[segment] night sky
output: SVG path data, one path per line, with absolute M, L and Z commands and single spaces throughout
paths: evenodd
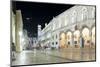
M 22 14 L 23 22 L 23 28 L 27 30 L 28 32 L 28 36 L 31 37 L 36 37 L 37 35 L 37 26 L 38 24 L 42 25 L 42 30 L 44 28 L 45 24 L 45 23 L 49 23 L 50 20 L 54 17 L 58 15 L 68 9 L 72 7 L 73 6 L 75 5 L 63 4 L 58 4 L 52 3 L 54 4 L 49 3 L 45 3 L 33 2 L 27 2 L 23 1 L 25 2 L 19 1 L 13 1 L 12 4 L 12 8 L 15 14 L 15 10 L 21 10 Z

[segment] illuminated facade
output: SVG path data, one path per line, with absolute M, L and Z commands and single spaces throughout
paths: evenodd
M 33 46 L 31 47 L 36 48 L 37 47 L 38 41 L 36 37 L 31 38 L 33 39 Z
M 23 32 L 23 42 L 22 46 L 24 50 L 28 47 L 29 43 L 29 39 L 28 35 L 27 30 L 24 29 Z
M 23 24 L 22 17 L 21 10 L 16 10 L 16 14 L 15 15 L 12 11 L 12 42 L 15 44 L 16 48 L 17 53 L 18 52 L 22 51 L 22 45 L 23 41 L 22 43 L 23 39 Z
M 21 10 L 16 10 L 16 23 L 15 21 L 16 25 L 15 27 L 16 31 L 15 35 L 16 41 L 16 46 L 17 52 L 23 51 L 22 50 L 23 38 L 23 23 Z
M 41 30 L 41 25 L 38 25 L 38 36 L 39 34 L 38 38 L 40 39 L 38 39 L 42 46 L 46 46 L 58 48 L 62 48 L 75 47 L 77 48 L 82 47 L 95 47 L 95 23 L 96 25 L 95 18 L 95 6 L 75 6 L 65 11 L 59 15 L 53 18 L 49 23 L 50 24 L 45 24 L 45 28 Z M 84 41 L 81 40 L 83 39 Z
M 12 42 L 15 43 L 15 16 L 13 12 L 12 13 Z

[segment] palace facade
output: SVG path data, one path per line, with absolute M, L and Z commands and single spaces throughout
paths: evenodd
M 57 48 L 63 48 L 74 47 L 78 48 L 83 47 L 95 47 L 95 37 L 96 33 L 95 35 L 96 31 L 95 33 L 96 21 L 96 15 L 95 6 L 83 6 L 77 5 L 79 6 L 74 6 L 71 8 L 70 8 L 59 15 L 55 17 L 53 17 L 53 19 L 47 24 L 45 24 L 45 28 L 41 29 L 41 25 L 38 25 L 38 40 L 41 45 L 41 46 L 45 46 Z

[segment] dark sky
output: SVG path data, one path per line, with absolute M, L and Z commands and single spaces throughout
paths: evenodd
M 20 11 L 21 9 L 23 21 L 23 28 L 27 30 L 28 32 L 28 36 L 33 37 L 33 36 L 37 36 L 37 26 L 38 24 L 42 25 L 42 30 L 44 28 L 45 24 L 45 23 L 49 23 L 50 20 L 54 17 L 58 15 L 71 7 L 75 5 L 63 4 L 58 4 L 52 3 L 54 4 L 49 3 L 45 3 L 31 2 L 27 2 L 23 1 L 25 2 L 19 1 L 13 1 L 12 4 L 13 11 L 16 12 L 14 11 L 19 9 Z

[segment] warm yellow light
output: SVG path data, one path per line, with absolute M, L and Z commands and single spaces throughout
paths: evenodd
M 82 35 L 85 41 L 84 42 L 85 45 L 89 45 L 90 44 L 86 42 L 89 41 L 91 37 L 90 38 L 89 32 L 90 32 L 88 28 L 84 28 L 82 32 Z
M 19 35 L 22 36 L 22 32 L 20 30 Z
M 60 38 L 61 36 L 60 45 L 62 47 L 65 45 L 66 41 L 65 37 L 65 33 L 61 33 Z
M 62 33 L 61 36 L 62 39 L 65 39 L 65 33 Z
M 95 35 L 95 26 L 92 30 L 92 34 Z
M 74 40 L 77 41 L 79 40 L 80 36 L 80 31 L 78 30 L 77 29 L 74 33 Z
M 67 39 L 71 39 L 72 35 L 71 31 L 70 33 L 69 31 L 67 34 Z
M 77 30 L 74 32 L 74 36 L 79 37 L 80 36 L 80 32 L 81 31 Z
M 84 28 L 82 32 L 83 37 L 88 37 L 89 35 L 89 29 L 88 28 Z
M 24 42 L 24 38 L 22 38 L 22 42 Z
M 92 42 L 95 43 L 95 27 L 93 27 L 92 32 Z

